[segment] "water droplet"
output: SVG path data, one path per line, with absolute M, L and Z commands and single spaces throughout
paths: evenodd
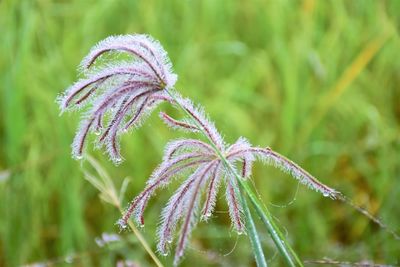
M 81 155 L 76 155 L 76 159 L 78 160 L 82 160 L 83 158 L 83 156 Z
M 245 233 L 241 230 L 240 230 L 238 231 L 237 232 L 237 233 L 239 236 L 244 234 Z
M 145 226 L 145 224 L 139 224 L 140 229 L 141 228 L 144 228 Z
M 329 192 L 324 191 L 323 194 L 324 197 L 328 197 L 330 195 Z
M 168 252 L 162 252 L 162 256 L 168 256 Z
M 171 237 L 167 239 L 167 243 L 171 244 L 173 242 L 173 238 Z
M 120 158 L 115 158 L 115 163 L 121 163 L 122 161 L 122 159 Z
M 99 130 L 97 130 L 93 133 L 97 136 L 99 136 L 101 133 L 101 131 Z

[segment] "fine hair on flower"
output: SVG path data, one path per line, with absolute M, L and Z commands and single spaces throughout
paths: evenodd
M 246 226 L 243 217 L 244 208 L 240 199 L 237 175 L 244 180 L 251 178 L 253 164 L 257 160 L 277 168 L 291 175 L 301 183 L 327 197 L 336 198 L 340 196 L 339 192 L 325 185 L 295 163 L 268 147 L 253 147 L 246 138 L 240 136 L 234 144 L 226 143 L 212 121 L 207 116 L 204 109 L 178 93 L 174 88 L 177 76 L 172 70 L 172 66 L 167 54 L 159 42 L 147 35 L 135 34 L 109 37 L 95 45 L 81 63 L 80 68 L 83 77 L 67 89 L 58 99 L 61 111 L 82 110 L 82 117 L 72 145 L 72 156 L 78 160 L 84 156 L 88 135 L 94 133 L 96 137 L 95 144 L 97 148 L 104 148 L 112 161 L 117 164 L 123 161 L 119 139 L 121 134 L 139 127 L 150 113 L 161 103 L 168 103 L 177 109 L 182 110 L 184 114 L 183 118 L 174 118 L 162 110 L 159 117 L 171 129 L 199 135 L 199 139 L 191 138 L 182 138 L 171 141 L 166 145 L 162 161 L 150 176 L 143 190 L 128 205 L 123 216 L 118 222 L 120 228 L 125 228 L 131 218 L 139 225 L 144 225 L 144 211 L 150 199 L 157 190 L 164 188 L 175 180 L 179 182 L 179 186 L 161 212 L 161 221 L 157 232 L 158 242 L 157 248 L 161 255 L 166 255 L 176 240 L 174 264 L 179 264 L 188 245 L 192 231 L 200 221 L 209 221 L 214 211 L 219 191 L 223 190 L 233 228 L 239 233 L 246 233 Z M 128 55 L 130 59 L 120 60 L 103 60 L 104 55 L 122 53 Z

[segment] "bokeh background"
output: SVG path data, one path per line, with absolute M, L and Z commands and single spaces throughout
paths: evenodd
M 168 52 L 179 76 L 177 87 L 181 93 L 204 106 L 228 141 L 232 142 L 242 135 L 250 139 L 253 144 L 271 147 L 294 160 L 325 183 L 339 190 L 380 218 L 394 230 L 400 230 L 400 41 L 399 37 L 400 1 L 316 1 L 312 0 L 298 1 L 188 1 L 122 1 L 100 0 L 95 1 L 1 0 L 0 8 L 0 266 L 14 266 L 37 263 L 53 266 L 114 266 L 118 260 L 131 260 L 143 266 L 153 266 L 151 261 L 131 232 L 121 233 L 121 240 L 101 248 L 94 240 L 104 233 L 119 233 L 114 223 L 120 217 L 117 210 L 99 199 L 97 190 L 84 179 L 80 162 L 71 159 L 70 146 L 80 114 L 68 114 L 61 117 L 55 101 L 57 95 L 78 78 L 76 67 L 92 45 L 111 34 L 148 33 L 160 41 Z M 347 205 L 328 199 L 297 184 L 292 178 L 271 168 L 256 164 L 253 179 L 264 202 L 276 217 L 294 248 L 303 260 L 319 260 L 325 257 L 341 261 L 372 261 L 377 263 L 400 264 L 400 242 Z M 118 188 L 126 176 L 131 178 L 124 204 L 142 189 L 147 177 L 160 161 L 164 146 L 169 139 L 180 137 L 180 133 L 170 131 L 159 121 L 155 111 L 143 128 L 123 138 L 122 152 L 126 161 L 118 167 L 113 166 L 101 152 L 88 150 L 105 167 Z M 182 266 L 250 266 L 254 264 L 248 239 L 244 236 L 239 237 L 232 231 L 224 202 L 220 200 L 215 218 L 206 224 L 202 223 L 196 229 Z M 160 211 L 177 184 L 159 193 L 147 209 L 144 235 L 154 249 L 156 241 L 154 237 Z M 257 224 L 271 266 L 280 266 L 282 262 L 262 225 Z M 172 256 L 161 259 L 169 267 Z

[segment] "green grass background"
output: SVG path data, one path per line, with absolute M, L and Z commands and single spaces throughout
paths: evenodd
M 228 141 L 233 142 L 241 135 L 248 137 L 253 144 L 272 147 L 297 162 L 325 183 L 339 190 L 378 216 L 393 229 L 400 230 L 400 42 L 399 35 L 400 1 L 313 1 L 248 1 L 183 0 L 171 1 L 100 1 L 1 0 L 0 7 L 0 267 L 40 262 L 55 266 L 113 266 L 118 259 L 130 259 L 144 266 L 152 266 L 151 261 L 131 233 L 122 233 L 123 241 L 104 248 L 98 247 L 94 240 L 104 232 L 119 232 L 114 224 L 119 216 L 118 211 L 101 201 L 95 188 L 84 180 L 80 164 L 70 158 L 70 146 L 79 118 L 78 114 L 59 116 L 59 110 L 54 101 L 57 95 L 77 78 L 76 67 L 81 59 L 96 42 L 112 34 L 147 33 L 159 40 L 168 52 L 179 76 L 177 87 L 182 94 L 202 103 Z M 371 260 L 378 263 L 400 264 L 400 242 L 343 203 L 332 201 L 299 185 L 291 177 L 257 163 L 253 179 L 262 198 L 287 233 L 288 239 L 303 260 L 328 258 L 344 261 L 358 261 Z M 151 171 L 160 161 L 165 142 L 182 134 L 168 131 L 154 113 L 143 128 L 123 138 L 122 152 L 127 161 L 115 168 L 102 153 L 93 153 L 119 186 L 125 176 L 131 177 L 126 199 L 133 197 L 141 190 Z M 246 236 L 237 237 L 231 228 L 224 201 L 219 201 L 217 214 L 211 221 L 196 228 L 182 266 L 242 266 L 255 265 Z M 154 249 L 156 241 L 154 237 L 160 211 L 176 185 L 159 193 L 147 209 L 144 235 Z M 282 262 L 262 225 L 256 222 L 271 266 L 280 266 Z M 161 259 L 168 267 L 172 256 Z

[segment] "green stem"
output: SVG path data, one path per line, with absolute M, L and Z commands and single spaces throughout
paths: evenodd
M 239 188 L 237 188 L 234 190 L 239 192 L 238 193 L 243 208 L 244 216 L 245 214 L 246 226 L 246 230 L 249 235 L 250 240 L 255 258 L 257 266 L 262 267 L 267 267 L 267 264 L 259 237 L 249 208 L 246 200 Z
M 283 257 L 285 261 L 288 266 L 303 266 L 303 264 L 295 252 L 287 242 L 285 237 L 278 227 L 275 223 L 273 218 L 268 209 L 259 200 L 251 189 L 249 185 L 246 181 L 239 180 L 240 184 L 244 189 L 248 195 L 253 205 L 261 219 L 264 223 L 270 235 L 278 249 L 280 253 Z M 291 259 L 294 258 L 295 262 Z
M 128 224 L 131 229 L 138 240 L 152 259 L 157 267 L 164 267 L 164 266 L 152 250 L 146 240 L 141 233 L 137 228 L 134 223 L 130 220 L 128 220 Z M 124 214 L 124 212 L 118 202 L 117 207 L 121 213 L 122 214 Z
M 273 240 L 279 251 L 285 260 L 287 266 L 295 267 L 296 265 L 293 261 L 292 257 L 294 258 L 298 266 L 303 266 L 302 262 L 286 240 L 284 236 L 275 224 L 271 215 L 267 209 L 262 204 L 248 185 L 248 184 L 244 182 L 231 165 L 205 132 L 203 128 L 182 105 L 175 96 L 174 94 L 167 90 L 167 92 L 183 112 L 192 119 L 192 120 L 202 133 L 207 139 L 209 143 L 220 158 L 226 167 L 235 177 L 239 183 L 240 187 L 247 193 L 258 214 L 261 218 Z M 261 246 L 257 232 L 255 228 L 254 222 L 252 219 L 250 211 L 244 198 L 240 192 L 241 199 L 245 214 L 247 227 L 250 227 L 248 231 L 258 266 L 266 266 L 265 258 L 263 254 Z M 265 262 L 265 265 L 259 265 L 258 259 L 261 262 Z M 262 256 L 262 261 L 261 260 L 261 254 Z

